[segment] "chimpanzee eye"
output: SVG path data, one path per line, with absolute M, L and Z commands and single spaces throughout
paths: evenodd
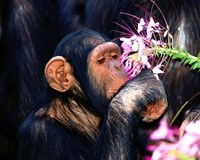
M 96 61 L 100 64 L 104 63 L 105 61 L 105 57 L 102 57 L 100 58 Z
M 113 59 L 118 59 L 119 55 L 117 53 L 113 52 L 112 51 L 111 55 Z

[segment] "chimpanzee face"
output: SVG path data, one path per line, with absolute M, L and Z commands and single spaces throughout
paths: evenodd
M 120 56 L 121 54 L 120 49 L 115 43 L 111 42 L 108 42 L 100 44 L 98 46 L 94 48 L 88 57 L 88 72 L 90 79 L 90 81 L 91 85 L 95 91 L 98 91 L 98 94 L 104 97 L 106 97 L 106 99 L 111 99 L 112 97 L 126 81 L 127 80 L 127 76 L 125 72 L 124 67 L 120 62 Z
M 65 92 L 69 90 L 73 91 L 78 90 L 85 95 L 88 99 L 89 103 L 91 103 L 100 113 L 104 113 L 107 108 L 107 106 L 112 98 L 118 91 L 122 85 L 127 81 L 127 76 L 123 65 L 120 64 L 120 56 L 121 54 L 119 46 L 98 34 L 99 33 L 88 31 L 83 31 L 77 32 L 64 38 L 59 45 L 58 49 L 56 51 L 57 55 L 50 60 L 47 64 L 45 70 L 45 74 L 48 82 L 51 87 L 56 90 L 60 92 Z

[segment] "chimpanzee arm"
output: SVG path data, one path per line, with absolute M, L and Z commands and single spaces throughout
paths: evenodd
M 34 114 L 36 113 L 33 113 L 24 121 L 19 130 L 19 143 L 18 156 L 19 160 L 65 160 L 69 159 L 72 160 L 77 159 L 75 160 L 80 159 L 80 156 L 86 157 L 87 160 L 87 156 L 88 158 L 87 152 L 83 151 L 83 147 L 77 140 L 72 133 L 69 132 L 63 125 L 56 121 L 46 116 L 44 117 L 39 117 Z
M 102 157 L 99 159 L 121 159 L 119 160 L 126 159 L 136 159 L 137 155 L 137 149 L 133 142 L 134 138 L 138 136 L 138 123 L 141 119 L 146 120 L 146 115 L 148 115 L 147 120 L 154 119 L 158 118 L 161 113 L 158 109 L 161 109 L 163 113 L 167 106 L 167 101 L 165 91 L 161 82 L 156 79 L 153 74 L 149 71 L 145 71 L 139 75 L 126 84 L 115 97 L 111 101 L 104 130 L 104 135 L 102 135 L 101 146 L 100 144 L 101 149 L 98 150 L 101 152 L 97 157 Z M 151 114 L 145 113 L 149 111 L 148 109 L 149 105 L 151 107 L 156 107 L 151 109 Z M 153 112 L 157 112 L 158 115 L 154 115 Z

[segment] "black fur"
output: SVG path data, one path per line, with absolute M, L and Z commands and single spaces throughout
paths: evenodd
M 87 71 L 85 71 L 84 67 L 77 66 L 77 62 L 81 56 L 82 57 L 80 66 L 87 64 L 87 58 L 93 46 L 93 49 L 97 44 L 106 42 L 107 38 L 102 37 L 99 33 L 94 32 L 90 30 L 80 30 L 67 36 L 59 43 L 55 53 L 55 55 L 59 55 L 64 56 L 73 67 L 75 75 L 83 89 L 84 94 L 81 101 L 75 98 L 79 94 L 71 92 L 62 93 L 54 92 L 51 99 L 45 104 L 40 106 L 42 108 L 28 116 L 22 124 L 19 130 L 19 150 L 18 154 L 19 160 L 37 160 L 48 160 L 53 159 L 57 160 L 68 159 L 74 160 L 81 159 L 89 160 L 98 159 L 138 159 L 138 154 L 143 152 L 139 152 L 139 148 L 143 146 L 144 144 L 140 142 L 139 121 L 140 123 L 142 117 L 141 112 L 146 111 L 146 106 L 159 100 L 164 100 L 166 104 L 166 96 L 162 83 L 155 78 L 152 72 L 148 71 L 144 71 L 136 78 L 130 81 L 122 87 L 109 104 L 101 103 L 99 97 L 95 95 L 96 91 L 92 90 L 87 78 Z M 72 124 L 62 124 L 58 121 L 48 116 L 47 111 L 51 106 L 51 102 L 59 97 L 61 103 L 65 104 L 65 107 L 71 107 L 66 104 L 73 104 L 68 97 L 73 97 L 79 106 L 90 110 L 92 114 L 99 115 L 99 111 L 98 107 L 108 108 L 100 112 L 101 123 L 97 128 L 99 131 L 98 135 L 91 140 L 87 136 L 72 128 L 75 126 L 67 127 Z M 76 115 L 76 111 L 71 110 L 70 116 Z M 73 44 L 78 44 L 80 45 L 74 50 Z M 80 128 L 83 125 L 87 125 L 80 121 Z

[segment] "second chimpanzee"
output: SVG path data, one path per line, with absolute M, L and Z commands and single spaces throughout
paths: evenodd
M 123 66 L 119 63 L 120 54 L 120 50 L 118 46 L 103 35 L 86 29 L 71 33 L 63 38 L 56 48 L 54 57 L 48 62 L 45 68 L 45 74 L 48 84 L 49 84 L 43 98 L 42 102 L 37 110 L 31 113 L 22 124 L 19 131 L 19 159 L 38 160 L 45 160 L 84 159 L 90 160 L 99 159 L 138 159 L 139 149 L 142 139 L 139 139 L 138 124 L 141 120 L 149 122 L 160 117 L 167 107 L 166 95 L 162 83 L 155 78 L 151 71 L 146 70 L 133 79 L 128 82 Z

